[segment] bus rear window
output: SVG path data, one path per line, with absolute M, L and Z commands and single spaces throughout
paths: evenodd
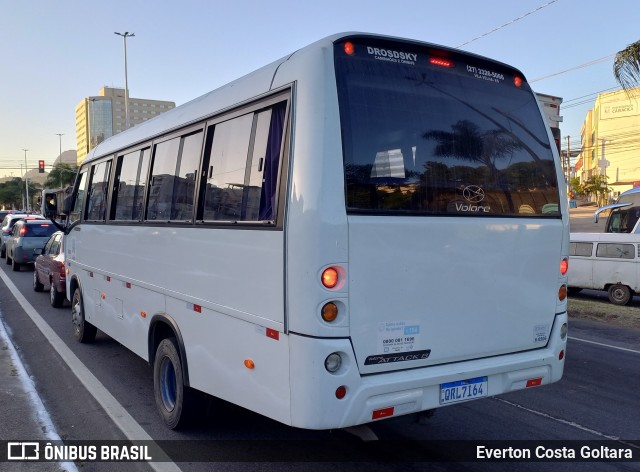
M 517 71 L 502 64 L 459 53 L 418 47 L 410 43 L 369 40 L 365 38 L 354 38 L 335 45 L 335 60 L 343 143 L 347 211 L 351 213 L 476 216 L 560 216 L 558 183 L 551 145 L 535 96 Z

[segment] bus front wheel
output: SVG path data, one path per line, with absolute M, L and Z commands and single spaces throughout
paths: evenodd
M 184 371 L 177 346 L 176 338 L 165 338 L 159 343 L 154 360 L 154 395 L 157 408 L 165 424 L 171 429 L 178 429 L 188 425 L 191 421 L 191 409 L 195 406 L 192 392 L 190 388 L 184 385 Z
M 609 287 L 608 291 L 608 295 L 609 299 L 613 304 L 620 305 L 627 305 L 631 300 L 631 296 L 632 296 L 630 288 L 624 285 L 618 284 L 614 284 Z
M 75 338 L 81 343 L 89 343 L 94 341 L 96 336 L 97 328 L 86 321 L 85 316 L 82 293 L 80 288 L 76 288 L 74 292 L 71 304 L 71 309 L 73 330 Z

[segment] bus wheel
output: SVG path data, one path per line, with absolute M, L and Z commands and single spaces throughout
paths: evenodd
M 94 341 L 96 336 L 97 328 L 86 321 L 85 318 L 82 294 L 80 288 L 76 288 L 74 292 L 71 304 L 72 324 L 75 338 L 81 343 L 89 343 Z
M 614 284 L 609 287 L 608 291 L 608 295 L 609 299 L 613 304 L 620 305 L 625 305 L 629 303 L 631 299 L 631 292 L 630 288 L 624 285 L 618 284 Z
M 191 421 L 190 409 L 195 408 L 193 393 L 190 388 L 184 385 L 184 372 L 177 346 L 176 338 L 166 338 L 159 343 L 154 360 L 154 391 L 156 406 L 166 426 L 172 429 L 178 429 L 187 425 Z

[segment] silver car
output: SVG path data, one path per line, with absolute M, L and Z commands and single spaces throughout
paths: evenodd
M 14 271 L 19 271 L 23 264 L 33 264 L 52 234 L 57 231 L 56 226 L 49 220 L 45 220 L 41 218 L 25 218 L 15 223 L 11 235 L 6 242 L 6 264 L 11 264 Z

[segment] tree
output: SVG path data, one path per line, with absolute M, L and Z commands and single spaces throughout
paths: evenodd
M 69 164 L 60 163 L 55 166 L 48 175 L 45 184 L 45 188 L 63 188 L 73 184 L 78 168 Z
M 584 190 L 579 177 L 572 177 L 570 181 L 570 186 L 572 191 L 576 196 L 580 196 L 584 194 L 585 194 Z
M 583 191 L 586 195 L 595 195 L 597 200 L 599 204 L 606 204 L 606 196 L 609 192 L 607 181 L 608 177 L 605 175 L 596 175 L 591 177 L 582 185 Z
M 617 53 L 614 60 L 614 75 L 618 83 L 626 90 L 633 88 L 640 85 L 640 41 L 636 41 Z

